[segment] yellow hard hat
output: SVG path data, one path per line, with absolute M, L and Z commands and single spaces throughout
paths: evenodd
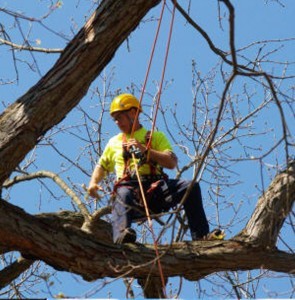
M 125 111 L 126 111 L 132 108 L 139 108 L 140 112 L 142 111 L 140 104 L 137 98 L 131 94 L 123 93 L 124 94 L 120 94 L 114 98 L 111 104 L 110 109 L 110 113 L 111 115 L 116 112 Z

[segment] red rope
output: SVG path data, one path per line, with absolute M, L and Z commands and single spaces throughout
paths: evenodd
M 152 235 L 154 245 L 157 261 L 159 271 L 160 275 L 163 292 L 165 298 L 167 298 L 166 293 L 166 287 L 165 280 L 161 263 L 160 259 L 160 255 L 159 253 L 157 240 L 153 227 L 152 221 L 148 207 L 144 191 L 140 177 L 138 167 L 135 163 L 135 168 L 136 172 L 142 197 L 146 215 L 148 220 L 149 228 Z M 133 152 L 132 155 L 133 159 L 135 159 L 135 156 Z
M 139 107 L 141 107 L 142 102 L 144 93 L 147 83 L 151 67 L 158 38 L 162 21 L 163 17 L 164 10 L 166 2 L 166 0 L 163 1 L 163 2 L 161 11 L 155 36 L 151 52 L 150 56 L 146 73 L 142 89 L 139 101 Z M 140 111 L 140 110 L 138 107 L 136 114 L 134 122 L 132 128 L 131 134 L 131 138 L 133 138 L 135 130 L 135 128 L 138 118 Z
M 162 90 L 168 58 L 174 21 L 176 6 L 176 0 L 173 0 L 174 5 L 173 8 L 170 26 L 168 39 L 166 47 L 166 50 L 159 89 L 156 102 L 156 107 L 153 119 L 152 127 L 149 141 L 147 145 L 147 149 L 151 148 L 152 135 L 154 131 L 157 115 L 159 109 Z M 151 232 L 154 244 L 158 267 L 160 275 L 163 292 L 164 297 L 167 298 L 166 293 L 166 285 L 160 258 L 156 236 L 153 227 L 151 218 L 145 196 L 137 165 L 135 165 L 136 172 L 142 196 L 144 204 L 146 215 L 148 220 L 149 228 Z M 166 0 L 163 0 L 162 10 L 159 18 L 158 25 L 151 52 L 146 74 L 139 101 L 141 107 L 142 102 L 152 62 L 159 33 L 163 17 L 164 9 L 166 4 Z M 134 136 L 135 128 L 138 118 L 140 111 L 138 107 L 131 133 L 131 139 Z M 134 154 L 133 155 L 133 159 L 135 159 Z
M 170 47 L 172 34 L 175 16 L 176 4 L 176 0 L 174 0 L 173 3 L 174 3 L 172 13 L 170 25 L 169 34 L 167 43 L 166 47 L 166 51 L 165 56 L 161 79 L 159 89 L 157 96 L 155 113 L 154 113 L 152 126 L 151 133 L 151 137 L 147 146 L 148 150 L 150 148 L 152 139 L 152 135 L 154 131 L 157 117 L 158 112 L 159 108 L 162 91 L 163 85 L 166 69 L 168 58 Z

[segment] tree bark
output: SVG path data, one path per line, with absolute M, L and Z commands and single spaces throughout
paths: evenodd
M 149 276 L 147 277 L 138 279 L 138 283 L 139 283 L 143 290 L 144 296 L 146 298 L 158 298 L 162 299 L 166 297 L 162 284 L 161 279 L 157 277 L 153 277 Z M 165 286 L 167 283 L 167 278 L 165 278 L 166 282 L 165 281 Z
M 0 272 L 0 290 L 11 283 L 11 282 L 17 278 L 31 266 L 34 262 L 34 260 L 31 260 L 20 257 L 20 258 L 2 270 Z
M 139 278 L 159 277 L 158 269 L 155 262 L 155 253 L 153 245 L 131 244 L 119 246 L 112 243 L 105 233 L 110 230 L 110 225 L 103 220 L 94 227 L 98 229 L 95 234 L 88 230 L 80 229 L 83 218 L 76 217 L 74 221 L 69 222 L 64 220 L 57 222 L 54 215 L 50 216 L 54 221 L 47 216 L 33 216 L 28 214 L 23 210 L 2 200 L 0 207 L 0 242 L 2 247 L 8 251 L 18 250 L 26 257 L 39 259 L 59 270 L 64 270 L 78 274 L 88 281 L 100 278 L 122 276 Z M 264 243 L 264 233 L 267 227 L 273 227 L 269 230 L 274 236 L 278 234 L 285 216 L 289 213 L 294 201 L 295 175 L 294 164 L 287 171 L 277 176 L 258 204 L 251 219 L 256 218 L 255 235 L 251 234 L 250 230 L 252 225 L 248 224 L 242 234 L 226 241 L 206 241 L 177 243 L 170 245 L 159 245 L 160 258 L 165 277 L 182 276 L 189 280 L 198 280 L 212 273 L 223 271 L 250 270 L 263 268 L 278 272 L 295 274 L 295 258 L 294 254 L 279 251 L 274 247 L 269 247 L 269 243 Z M 274 201 L 278 212 L 284 211 L 274 222 L 268 223 L 275 218 L 272 209 L 264 209 L 271 206 Z M 267 240 L 275 241 L 277 236 L 270 239 L 267 233 Z M 291 202 L 286 206 L 286 196 Z M 95 217 L 95 222 L 100 222 Z
M 295 161 L 291 161 L 286 171 L 278 175 L 273 181 L 267 190 L 258 201 L 256 209 L 252 215 L 242 234 L 245 238 L 245 240 L 258 242 L 266 247 L 274 247 L 276 243 L 279 232 L 286 218 L 292 209 L 294 203 L 295 187 Z
M 130 1 L 104 0 L 75 38 L 69 43 L 52 69 L 33 87 L 0 115 L 0 186 L 10 174 L 49 129 L 60 122 L 72 108 L 76 106 L 86 93 L 90 85 L 109 62 L 121 44 L 136 27 L 149 10 L 158 4 L 161 0 L 128 0 Z

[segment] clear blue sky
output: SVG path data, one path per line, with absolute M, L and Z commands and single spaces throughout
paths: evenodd
M 295 36 L 294 22 L 295 0 L 268 1 L 258 0 L 235 0 L 236 16 L 236 48 L 242 48 L 257 41 L 276 40 L 267 46 L 263 43 L 249 48 L 245 54 L 254 59 L 260 46 L 262 53 L 275 52 L 269 57 L 273 60 L 294 61 L 295 46 L 293 41 L 286 42 L 284 48 L 274 52 L 280 44 L 277 40 L 288 39 Z M 196 62 L 198 70 L 203 76 L 210 73 L 219 61 L 199 34 L 187 24 L 177 11 L 166 75 L 166 80 L 171 83 L 162 96 L 162 106 L 169 110 L 177 102 L 177 116 L 183 125 L 190 124 L 192 101 L 192 59 Z M 124 92 L 133 83 L 139 88 L 143 82 L 157 22 L 151 22 L 149 17 L 158 17 L 160 6 L 152 10 L 146 20 L 130 37 L 128 45 L 124 43 L 102 75 L 114 74 L 112 84 L 113 90 L 118 89 Z M 63 48 L 72 37 L 71 26 L 74 33 L 83 25 L 92 1 L 64 0 L 60 8 L 56 9 L 44 24 L 50 25 L 56 32 L 65 34 L 67 38 L 63 39 L 54 34 L 49 34 L 42 26 L 35 24 L 31 28 L 23 23 L 25 34 L 29 34 L 33 45 L 37 46 L 36 41 L 40 42 L 40 47 L 55 48 Z M 238 204 L 243 203 L 238 219 L 232 228 L 226 228 L 229 237 L 243 228 L 255 205 L 261 191 L 256 185 L 260 180 L 260 173 L 255 163 L 238 164 L 236 171 L 240 174 L 233 176 L 232 181 L 237 181 L 241 183 L 224 191 L 224 199 L 219 200 L 233 203 L 233 207 L 237 209 Z M 33 85 L 52 67 L 59 55 L 34 54 L 41 74 L 31 71 L 29 66 L 21 61 L 17 61 L 18 83 L 1 85 L 0 106 L 2 111 L 5 105 L 14 101 Z M 95 294 L 87 294 L 91 289 L 96 290 L 102 282 L 86 283 L 80 277 L 65 273 L 57 273 L 57 280 L 52 288 L 53 295 L 62 292 L 67 296 L 76 297 L 125 298 L 125 288 L 120 279 Z M 192 16 L 207 32 L 218 47 L 225 51 L 229 51 L 226 16 L 219 24 L 218 19 L 217 1 L 193 0 L 191 6 Z M 12 190 L 10 200 L 32 213 L 73 208 L 65 196 L 58 201 L 48 195 L 45 201 L 41 195 L 46 192 L 46 188 L 28 183 Z M 147 88 L 152 95 L 156 90 L 155 81 L 160 80 L 170 15 L 169 10 L 166 10 L 161 34 Z M 24 1 L 20 0 L 8 1 L 0 0 L 0 7 L 23 12 L 28 16 L 41 17 L 47 13 L 51 1 L 31 0 Z M 36 157 L 38 166 L 32 165 L 30 171 L 45 169 L 55 172 L 60 172 L 61 164 L 52 148 L 47 147 L 33 152 L 26 158 Z M 217 214 L 212 203 L 204 181 L 203 186 L 204 201 L 212 225 L 227 224 L 233 216 L 233 209 L 222 204 L 223 210 Z M 58 128 L 53 131 L 59 148 L 73 159 L 77 158 L 81 149 L 86 145 L 69 134 L 58 134 Z M 0 49 L 0 77 L 7 81 L 15 80 L 16 76 L 11 50 L 3 45 Z M 81 101 L 81 106 L 89 111 L 95 119 L 99 113 L 96 97 L 92 97 L 96 87 L 103 93 L 102 77 L 93 83 L 90 93 Z M 258 297 L 267 297 L 267 290 L 274 290 L 278 293 L 290 289 L 290 285 L 284 278 L 272 280 L 263 280 L 259 289 Z M 274 122 L 273 127 L 279 131 L 271 133 L 265 143 L 273 143 L 280 130 L 276 109 L 271 106 L 264 120 L 257 120 L 257 125 L 262 127 L 265 121 Z M 11 18 L 0 12 L 0 21 L 10 33 L 10 39 L 16 43 L 22 41 L 17 28 L 18 24 L 12 22 Z M 71 181 L 78 185 L 89 181 L 89 177 L 78 170 L 72 169 L 61 174 L 66 177 L 71 175 Z M 80 112 L 74 109 L 60 126 L 69 127 L 83 123 Z M 197 298 L 195 283 L 184 282 L 181 298 Z M 105 141 L 118 130 L 105 116 L 105 122 L 103 126 Z M 222 281 L 215 276 L 201 281 L 200 286 L 213 296 L 211 280 Z M 214 86 L 216 97 L 209 100 L 218 103 L 217 97 L 222 93 L 224 86 L 219 79 Z M 175 136 L 179 138 L 178 130 L 170 114 L 169 127 Z M 190 160 L 175 146 L 182 166 Z M 51 297 L 43 286 L 38 297 Z M 157 126 L 165 131 L 163 120 L 160 115 Z M 32 61 L 30 54 L 24 53 L 18 57 Z M 294 131 L 295 122 L 290 113 L 290 128 Z M 91 166 L 85 157 L 85 170 L 90 172 Z M 294 64 L 287 69 L 287 74 L 294 74 Z M 232 149 L 231 155 L 238 157 L 240 150 Z M 144 101 L 146 107 L 151 104 L 151 98 L 146 97 Z M 238 91 L 242 89 L 242 79 L 235 87 Z M 191 170 L 183 175 L 189 178 L 193 175 Z M 270 65 L 266 63 L 264 68 L 271 73 Z M 226 12 L 222 4 L 221 16 Z M 256 98 L 260 103 L 259 89 Z M 13 31 L 9 31 L 9 26 L 15 26 Z M 282 66 L 276 65 L 276 73 Z M 272 295 L 283 298 L 284 294 Z M 258 138 L 250 143 L 259 143 Z M 253 83 L 253 91 L 258 86 Z M 187 1 L 178 1 L 181 5 Z M 141 291 L 135 288 L 136 294 Z M 244 63 L 243 57 L 238 58 Z M 179 279 L 171 280 L 177 283 Z M 280 152 L 277 159 L 281 159 Z

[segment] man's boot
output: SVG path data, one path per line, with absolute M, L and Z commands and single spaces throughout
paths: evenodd
M 118 238 L 115 243 L 118 244 L 131 243 L 135 243 L 136 239 L 136 233 L 134 229 L 130 228 L 125 228 L 121 233 L 119 237 Z
M 224 230 L 218 229 L 219 228 L 215 229 L 206 235 L 202 237 L 197 236 L 197 234 L 196 232 L 192 232 L 191 234 L 193 242 L 194 241 L 202 241 L 219 240 L 223 240 L 225 236 Z

